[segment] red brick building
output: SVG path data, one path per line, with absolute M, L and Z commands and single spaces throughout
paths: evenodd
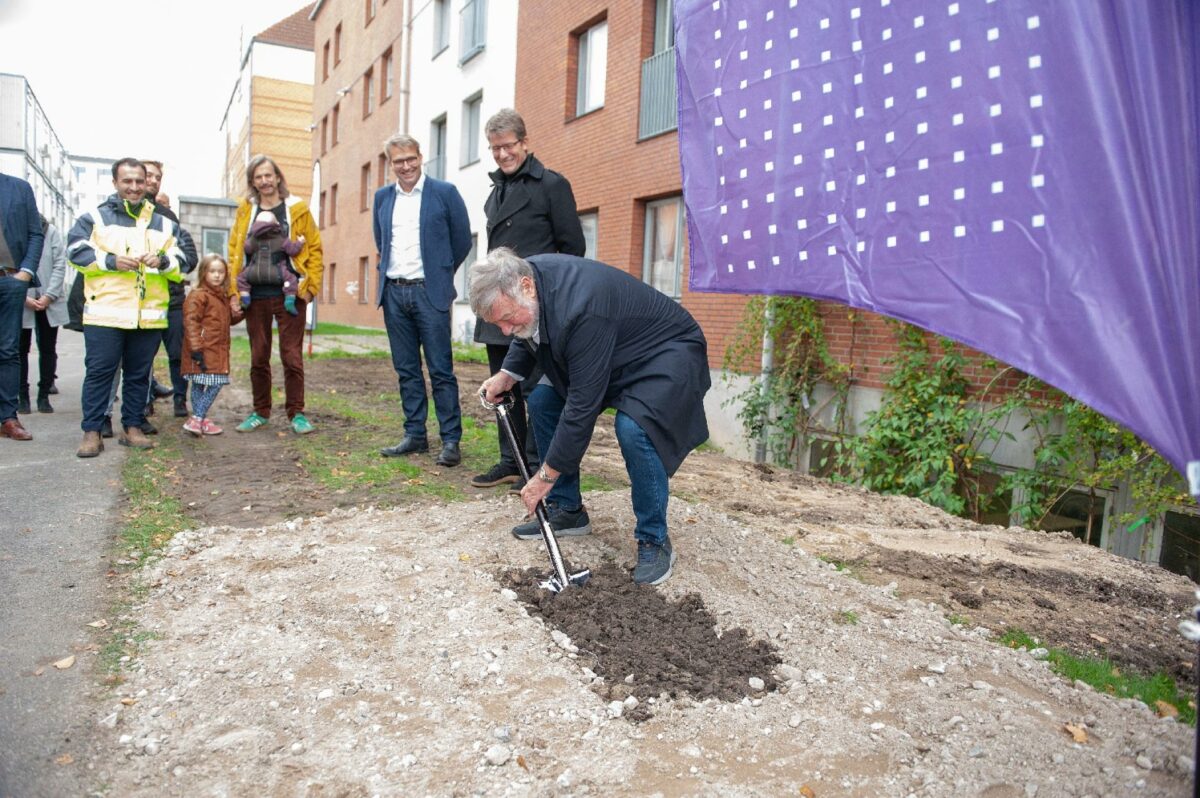
M 382 316 L 374 304 L 376 255 L 372 231 L 371 208 L 374 192 L 391 178 L 382 143 L 399 129 L 402 117 L 401 64 L 406 5 L 404 0 L 320 0 L 313 7 L 315 67 L 313 97 L 311 159 L 323 247 L 325 274 L 318 302 L 318 317 L 321 321 L 366 326 L 382 326 Z

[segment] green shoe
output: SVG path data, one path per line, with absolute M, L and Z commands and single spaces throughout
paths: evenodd
M 297 434 L 309 434 L 315 431 L 315 427 L 308 420 L 303 414 L 297 414 L 292 418 L 291 423 L 292 430 Z
M 236 427 L 236 431 L 241 432 L 249 432 L 267 424 L 269 420 L 261 416 L 253 411 L 247 418 Z

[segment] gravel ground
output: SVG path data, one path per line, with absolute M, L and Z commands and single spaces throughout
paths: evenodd
M 541 544 L 515 541 L 506 532 L 521 513 L 514 498 L 405 510 L 345 510 L 261 529 L 207 528 L 180 534 L 146 577 L 151 587 L 133 617 L 155 637 L 96 718 L 111 746 L 95 767 L 102 793 L 122 796 L 707 795 L 990 796 L 1185 795 L 1191 784 L 1192 729 L 1156 715 L 1138 701 L 1114 699 L 1060 679 L 1035 654 L 998 647 L 987 629 L 951 626 L 942 607 L 896 595 L 895 586 L 870 586 L 756 527 L 700 504 L 672 501 L 670 519 L 679 559 L 675 576 L 658 590 L 670 599 L 696 592 L 724 630 L 740 627 L 775 646 L 784 663 L 776 669 L 777 691 L 765 692 L 748 684 L 740 701 L 648 698 L 638 723 L 627 702 L 611 702 L 614 677 L 593 672 L 594 659 L 532 614 L 500 581 L 509 569 L 545 564 Z M 594 536 L 563 541 L 564 552 L 577 564 L 631 566 L 634 555 L 627 493 L 590 494 Z

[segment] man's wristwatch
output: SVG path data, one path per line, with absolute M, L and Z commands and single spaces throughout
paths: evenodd
M 539 479 L 547 483 L 553 484 L 558 478 L 558 476 L 552 477 L 547 473 L 544 463 L 537 473 Z

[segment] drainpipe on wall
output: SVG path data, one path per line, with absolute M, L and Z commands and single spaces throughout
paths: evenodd
M 404 72 L 401 83 L 401 91 L 403 97 L 400 132 L 410 133 L 409 128 L 411 73 L 411 57 L 413 33 L 413 20 L 414 12 L 413 7 L 416 0 L 408 0 L 406 5 L 404 43 Z
M 760 368 L 760 389 L 765 395 L 774 363 L 774 349 L 773 328 L 775 316 L 775 307 L 772 299 L 768 298 L 764 315 L 764 331 L 761 351 Z M 754 454 L 754 463 L 759 464 L 765 463 L 767 457 L 768 435 L 768 427 L 770 420 L 770 407 L 765 405 L 761 422 L 761 430 Z

